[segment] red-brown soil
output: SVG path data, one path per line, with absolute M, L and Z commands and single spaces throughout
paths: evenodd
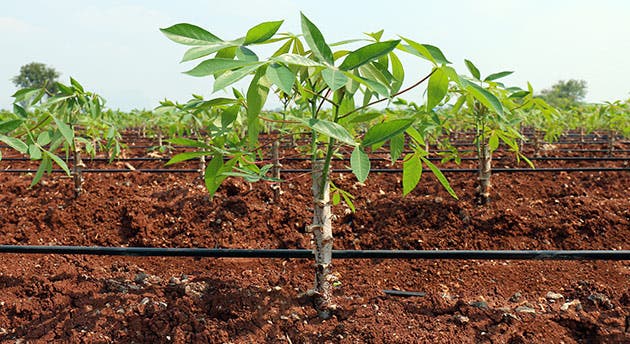
M 335 292 L 340 308 L 330 320 L 320 320 L 304 294 L 313 284 L 313 266 L 309 260 L 153 258 L 2 254 L 0 264 L 0 338 L 3 342 L 36 343 L 61 342 L 94 343 L 327 343 L 630 343 L 630 262 L 593 261 L 409 260 L 336 260 L 334 268 L 341 281 Z M 46 176 L 38 186 L 28 189 L 32 176 L 0 173 L 0 244 L 238 248 L 310 248 L 310 236 L 304 230 L 311 221 L 309 175 L 285 175 L 282 198 L 275 203 L 269 184 L 228 180 L 211 201 L 195 174 L 148 174 L 135 172 L 126 174 L 86 174 L 85 191 L 77 200 L 72 197 L 72 180 L 58 175 Z M 335 206 L 335 247 L 339 249 L 575 249 L 630 250 L 630 172 L 494 174 L 491 204 L 479 207 L 474 200 L 474 174 L 447 174 L 460 200 L 453 200 L 428 172 L 412 195 L 401 197 L 400 174 L 373 174 L 363 186 L 350 175 L 333 174 L 336 185 L 355 194 L 356 213 L 350 213 L 344 205 Z M 385 295 L 384 289 L 426 292 L 426 296 L 405 298 Z M 583 166 L 628 166 L 627 161 L 579 163 Z M 26 163 L 0 161 L 1 169 L 23 167 Z M 541 166 L 578 166 L 569 162 L 552 162 Z M 138 163 L 136 168 L 159 167 L 156 163 Z

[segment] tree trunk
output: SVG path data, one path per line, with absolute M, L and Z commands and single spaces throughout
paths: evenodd
M 478 199 L 479 204 L 485 204 L 489 202 L 490 196 L 490 192 L 491 162 L 492 158 L 490 150 L 487 142 L 481 143 L 479 161 L 479 174 L 478 181 L 479 179 Z
M 80 154 L 80 147 L 76 139 L 73 145 L 73 159 L 74 157 L 73 173 L 74 185 L 75 197 L 79 197 L 82 192 L 82 180 L 83 182 L 82 173 L 82 169 L 85 165 L 82 160 Z
M 522 152 L 524 150 L 525 142 L 526 138 L 525 129 L 522 123 L 520 123 L 519 126 L 519 131 L 521 135 L 521 138 L 519 138 L 518 143 L 519 150 Z
M 161 149 L 163 145 L 163 140 L 161 128 L 159 128 L 157 129 L 158 141 L 158 145 L 159 149 Z
M 273 163 L 272 172 L 272 178 L 280 179 L 280 173 L 281 165 L 279 161 L 279 141 L 275 140 L 272 145 L 272 165 Z M 274 202 L 277 202 L 282 192 L 281 187 L 279 182 L 274 183 L 270 186 L 274 192 Z
M 199 168 L 202 180 L 203 179 L 205 178 L 206 162 L 205 156 L 201 156 L 199 160 Z
M 541 155 L 540 148 L 542 139 L 541 141 L 538 131 L 535 128 L 533 131 L 533 152 L 535 157 L 540 157 Z
M 313 223 L 310 228 L 313 234 L 314 243 L 315 267 L 315 272 L 314 301 L 320 317 L 324 319 L 330 318 L 335 307 L 332 301 L 332 284 L 335 278 L 331 271 L 332 250 L 333 246 L 332 223 L 332 215 L 330 203 L 330 185 L 328 175 L 323 173 L 324 161 L 318 160 L 314 162 L 312 174 L 312 187 L 314 202 L 314 210 Z
M 609 129 L 608 134 L 608 156 L 611 157 L 613 156 L 615 139 L 615 131 L 611 129 Z

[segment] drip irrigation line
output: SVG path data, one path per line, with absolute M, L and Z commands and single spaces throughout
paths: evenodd
M 630 260 L 630 250 L 608 251 L 602 250 L 453 250 L 333 250 L 332 257 L 338 259 L 442 259 L 465 260 L 471 259 L 480 260 L 605 260 Z M 39 254 L 66 254 L 112 256 L 144 256 L 177 257 L 239 258 L 314 258 L 313 250 L 305 249 L 233 249 L 211 248 L 161 248 L 139 247 L 110 247 L 88 246 L 40 246 L 0 245 L 0 253 Z
M 619 172 L 630 171 L 630 167 L 578 167 L 574 168 L 538 168 L 534 169 L 528 168 L 493 168 L 492 173 L 531 173 L 554 172 Z M 137 169 L 133 170 L 129 169 L 81 169 L 82 173 L 131 173 L 135 172 L 146 173 L 154 173 L 158 174 L 165 173 L 201 173 L 200 169 Z M 480 170 L 476 168 L 444 168 L 439 170 L 443 173 L 476 173 Z M 371 169 L 370 172 L 375 173 L 401 173 L 403 169 L 395 168 L 385 168 L 383 169 Z M 37 171 L 32 169 L 6 169 L 0 171 L 0 173 L 34 173 Z M 282 169 L 280 173 L 310 173 L 312 169 Z M 330 169 L 334 173 L 352 173 L 352 169 Z M 51 173 L 66 173 L 61 169 L 53 169 Z M 425 172 L 431 172 L 430 168 L 422 171 Z
M 530 157 L 529 160 L 536 161 L 605 161 L 626 161 L 630 160 L 630 157 Z M 297 157 L 291 157 L 287 158 L 281 158 L 280 161 L 311 161 L 311 158 Z M 501 161 L 503 160 L 512 161 L 516 158 L 508 157 L 493 157 L 492 161 Z M 370 157 L 369 161 L 391 161 L 391 159 L 387 158 Z M 465 161 L 477 161 L 478 157 L 461 157 L 460 160 Z M 429 157 L 426 159 L 433 161 L 440 161 L 444 158 L 438 157 Z M 350 161 L 350 158 L 333 158 L 332 161 Z
M 131 158 L 115 158 L 111 161 L 112 163 L 117 162 L 147 161 L 151 162 L 152 161 L 167 161 L 171 159 L 170 157 L 164 157 L 160 158 L 152 157 L 135 157 Z M 3 157 L 0 161 L 32 161 L 29 157 Z M 109 162 L 111 160 L 108 158 L 95 157 L 97 158 L 81 158 L 85 162 L 89 162 L 94 161 L 101 162 L 101 161 L 105 162 Z M 70 161 L 74 161 L 74 157 L 68 157 L 68 160 L 63 157 L 59 156 L 60 159 Z M 199 160 L 197 158 L 189 160 Z
M 530 157 L 527 159 L 534 161 L 630 161 L 630 156 L 628 157 Z M 112 163 L 117 162 L 133 162 L 137 161 L 146 162 L 162 162 L 169 161 L 172 157 L 135 157 L 133 158 L 118 158 L 111 160 Z M 3 157 L 0 161 L 22 161 L 20 162 L 32 161 L 32 159 L 25 157 Z M 279 161 L 311 161 L 311 158 L 303 157 L 289 157 L 285 158 L 280 158 Z M 110 158 L 98 158 L 87 158 L 81 159 L 85 162 L 110 162 Z M 516 158 L 508 157 L 493 157 L 492 161 L 504 161 L 502 160 L 512 161 Z M 370 157 L 369 161 L 392 161 L 389 158 L 377 157 Z M 460 160 L 465 161 L 475 161 L 479 159 L 476 157 L 461 157 Z M 332 161 L 350 161 L 349 157 L 343 158 L 333 158 Z M 443 157 L 427 157 L 431 161 L 441 161 Z M 186 161 L 199 161 L 199 158 L 193 158 Z M 66 161 L 74 161 L 74 157 L 69 157 Z M 59 159 L 66 160 L 63 156 Z M 230 160 L 225 157 L 225 161 Z

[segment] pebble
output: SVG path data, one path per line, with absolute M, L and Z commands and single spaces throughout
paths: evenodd
M 522 320 L 517 316 L 509 312 L 504 312 L 502 316 L 503 320 L 509 321 L 514 320 L 520 320 L 518 321 Z
M 134 280 L 136 283 L 144 283 L 145 279 L 149 276 L 146 273 L 142 272 L 139 273 L 135 275 Z
M 516 308 L 515 311 L 519 313 L 525 313 L 534 314 L 536 313 L 535 309 L 530 307 L 524 306 L 520 306 Z
M 588 299 L 592 301 L 596 304 L 602 306 L 606 307 L 604 308 L 610 309 L 614 308 L 610 300 L 605 294 L 599 293 L 594 293 L 589 296 Z
M 454 321 L 459 324 L 465 324 L 469 323 L 470 319 L 466 316 L 460 315 L 461 314 L 457 314 L 453 316 Z
M 569 302 L 565 302 L 561 307 L 560 309 L 563 311 L 568 311 L 568 310 L 571 306 L 575 306 L 576 310 L 580 310 L 582 309 L 581 302 L 577 299 L 576 299 Z
M 144 298 L 140 301 L 140 305 L 145 305 L 149 303 L 150 302 L 150 298 L 146 297 Z
M 509 300 L 511 302 L 518 302 L 522 296 L 523 295 L 519 292 L 517 292 L 511 296 Z
M 565 298 L 564 297 L 563 295 L 558 293 L 552 292 L 551 291 L 546 294 L 546 299 L 555 301 L 561 299 Z
M 486 309 L 489 308 L 488 303 L 484 301 L 476 301 L 469 303 L 470 306 L 482 309 Z

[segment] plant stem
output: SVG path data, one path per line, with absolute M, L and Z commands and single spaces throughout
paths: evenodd
M 273 165 L 272 170 L 272 178 L 280 180 L 280 171 L 281 165 L 279 161 L 279 142 L 277 139 L 273 141 L 272 148 L 272 161 Z M 280 183 L 276 182 L 271 187 L 274 191 L 274 202 L 276 202 L 280 199 L 281 189 Z
M 82 192 L 82 180 L 83 182 L 82 173 L 82 169 L 85 165 L 82 160 L 80 154 L 80 149 L 75 139 L 72 145 L 73 155 L 74 158 L 73 173 L 74 184 L 75 198 L 79 197 Z
M 374 105 L 382 102 L 386 100 L 394 98 L 411 90 L 418 86 L 428 79 L 435 71 L 437 69 L 433 69 L 429 74 L 414 84 L 396 93 L 390 97 L 378 99 L 363 106 L 357 108 L 342 115 L 337 118 L 342 119 L 356 112 Z
M 314 241 L 315 269 L 314 301 L 316 309 L 318 310 L 320 318 L 325 319 L 330 318 L 335 307 L 332 301 L 332 284 L 334 281 L 334 276 L 331 272 L 332 252 L 333 245 L 332 224 L 332 216 L 330 202 L 330 184 L 327 177 L 328 173 L 325 169 L 325 162 L 318 158 L 314 163 L 312 173 L 312 188 L 314 200 L 313 223 L 310 228 L 313 234 Z

